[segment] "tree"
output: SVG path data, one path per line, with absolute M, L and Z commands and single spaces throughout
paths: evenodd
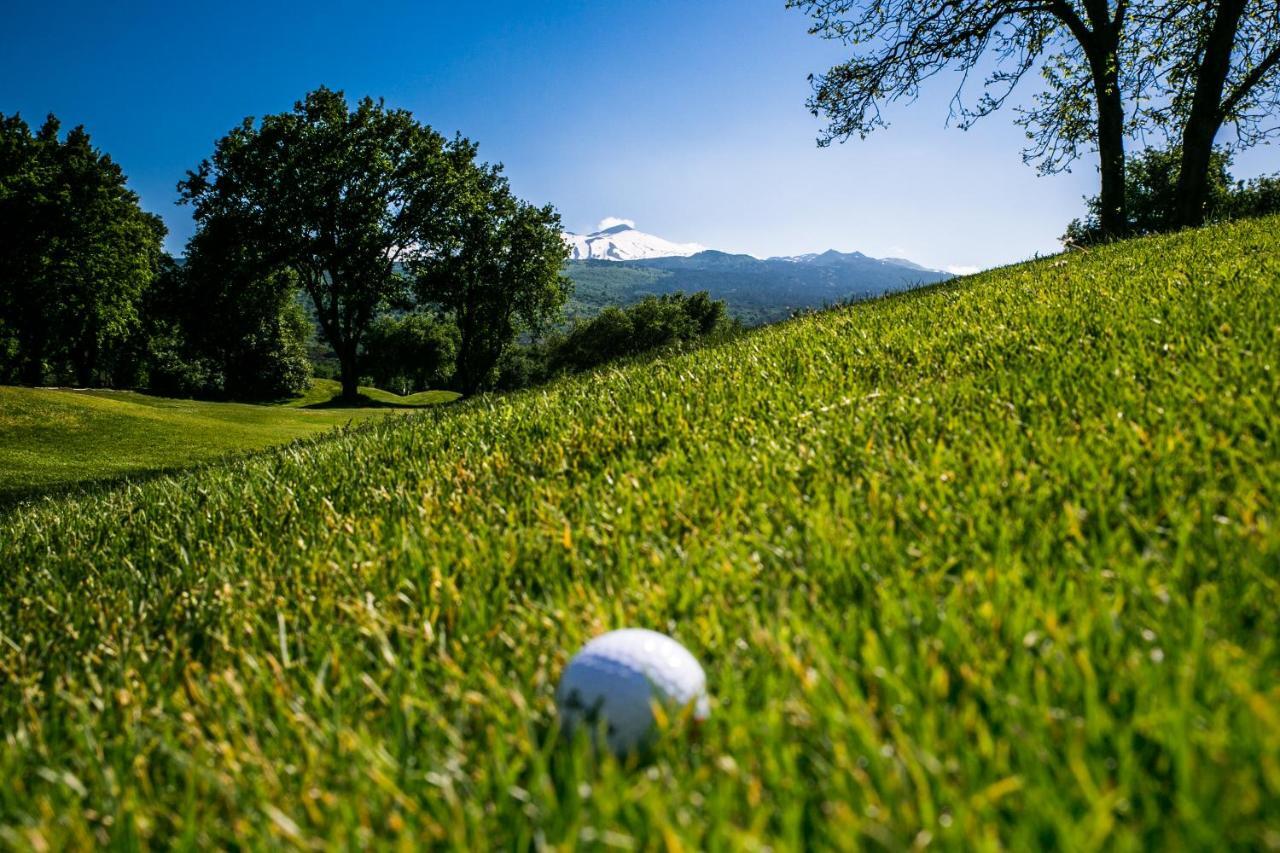
M 458 333 L 453 324 L 424 312 L 418 311 L 400 316 L 387 315 L 377 319 L 366 338 L 365 347 L 366 370 L 376 386 L 397 392 L 402 395 L 442 387 L 447 381 L 448 372 L 456 357 Z
M 307 348 L 313 326 L 297 297 L 299 290 L 294 271 L 266 263 L 252 240 L 245 239 L 235 219 L 225 216 L 200 229 L 188 244 L 185 265 L 167 271 L 150 305 L 149 318 L 154 325 L 150 385 L 167 393 L 265 400 L 291 396 L 305 389 L 312 377 Z
M 19 116 L 0 118 L 0 232 L 6 235 L 0 254 L 0 311 L 9 339 L 10 367 L 7 371 L 29 384 L 39 384 L 48 375 L 71 378 L 85 386 L 111 378 L 116 355 L 140 329 L 139 306 L 160 265 L 165 228 L 158 217 L 143 212 L 120 167 L 93 145 L 84 127 L 76 127 L 60 141 L 58 120 L 51 115 L 34 136 Z
M 416 278 L 419 302 L 437 305 L 452 315 L 460 333 L 453 384 L 464 393 L 470 394 L 490 385 L 501 358 L 521 332 L 538 332 L 552 319 L 559 316 L 572 285 L 561 271 L 570 251 L 563 239 L 559 216 L 551 206 L 537 207 L 514 198 L 498 165 L 470 170 L 433 252 L 417 255 L 409 265 Z
M 1272 0 L 1176 0 L 1152 5 L 1138 16 L 1142 61 L 1156 70 L 1154 76 L 1164 82 L 1161 105 L 1152 111 L 1153 118 L 1166 128 L 1180 151 L 1174 222 L 1181 227 L 1202 225 L 1212 208 L 1215 140 L 1225 125 L 1234 128 L 1234 148 L 1252 146 L 1280 130 L 1273 120 L 1280 109 L 1280 7 Z
M 306 96 L 289 112 L 265 117 L 257 126 L 250 118 L 217 142 L 213 155 L 178 185 L 185 201 L 192 204 L 200 230 L 228 220 L 262 266 L 257 278 L 265 281 L 281 270 L 293 276 L 311 297 L 321 328 L 339 360 L 343 397 L 357 397 L 362 343 L 373 319 L 388 306 L 397 304 L 408 294 L 403 265 L 435 244 L 434 230 L 451 204 L 459 174 L 472 167 L 476 147 L 462 137 L 449 141 L 402 110 L 389 109 L 367 97 L 350 109 L 343 93 L 322 87 Z
M 810 33 L 856 48 L 856 56 L 811 79 L 815 89 L 808 105 L 815 115 L 825 115 L 830 123 L 819 144 L 865 135 L 887 124 L 880 111 L 883 103 L 915 99 L 923 82 L 946 69 L 955 68 L 962 81 L 953 99 L 951 115 L 964 127 L 1002 107 L 1027 73 L 1039 67 L 1046 84 L 1033 109 L 1023 111 L 1020 119 L 1033 143 L 1024 153 L 1024 159 L 1038 162 L 1043 172 L 1066 168 L 1088 145 L 1099 152 L 1101 227 L 1110 235 L 1122 234 L 1125 222 L 1125 90 L 1139 84 L 1138 70 L 1123 63 L 1130 0 L 981 0 L 972 3 L 949 0 L 788 0 L 788 7 L 800 9 L 814 19 Z M 989 67 L 981 95 L 973 105 L 964 104 L 965 84 L 971 75 Z
M 0 115 L 0 232 L 6 236 L 0 247 L 0 327 L 3 380 L 38 385 L 43 379 L 46 342 L 52 338 L 53 308 L 41 278 L 42 262 L 49 250 L 44 223 L 48 206 L 43 192 L 52 180 L 47 157 L 41 156 L 48 140 L 38 141 L 21 117 Z M 56 139 L 55 124 L 51 135 Z

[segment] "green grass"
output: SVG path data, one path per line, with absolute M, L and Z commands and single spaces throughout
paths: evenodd
M 457 392 L 442 390 L 426 391 L 404 396 L 370 386 L 360 386 L 358 390 L 363 406 L 375 408 L 381 407 L 400 408 L 416 408 L 456 401 L 460 396 Z M 338 381 L 327 379 L 315 379 L 307 392 L 295 399 L 285 402 L 285 406 L 296 408 L 352 408 L 340 400 L 341 385 Z
M 317 380 L 305 395 L 280 406 L 216 403 L 155 397 L 129 392 L 0 387 L 0 500 L 70 485 L 192 465 L 233 453 L 261 449 L 383 415 L 395 408 L 413 408 L 456 399 L 452 392 L 430 392 L 402 398 L 374 388 L 360 389 L 378 408 L 341 408 L 331 405 L 341 386 L 330 380 Z
M 16 846 L 352 846 L 395 842 L 480 847 L 841 847 L 1253 849 L 1280 844 L 1280 526 L 1279 522 L 1280 221 L 1272 219 L 1117 246 L 1014 268 L 761 330 L 726 345 L 576 378 L 507 398 L 483 398 L 179 476 L 18 510 L 0 522 L 0 843 Z M 630 769 L 557 739 L 552 691 L 566 659 L 589 636 L 622 625 L 670 631 L 705 662 L 713 711 L 696 740 L 671 730 L 649 762 Z

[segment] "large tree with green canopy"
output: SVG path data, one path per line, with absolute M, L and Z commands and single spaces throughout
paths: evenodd
M 435 243 L 435 232 L 456 196 L 459 177 L 474 167 L 475 146 L 464 138 L 448 140 L 403 110 L 386 108 L 383 102 L 364 97 L 352 109 L 343 93 L 322 87 L 295 104 L 293 111 L 245 121 L 216 143 L 214 154 L 178 185 L 201 230 L 232 222 L 244 245 L 227 247 L 251 257 L 261 268 L 252 280 L 265 281 L 273 271 L 289 271 L 279 282 L 297 281 L 312 299 L 321 329 L 338 357 L 343 397 L 357 397 L 362 343 L 372 321 L 388 306 L 404 300 L 409 292 L 402 266 Z

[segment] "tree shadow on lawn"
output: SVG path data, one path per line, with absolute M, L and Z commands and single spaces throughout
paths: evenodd
M 110 473 L 75 481 L 46 484 L 0 487 L 0 520 L 23 507 L 65 498 L 90 498 L 131 486 L 140 486 L 150 481 L 193 474 L 202 470 L 281 453 L 291 448 L 307 446 L 328 440 L 338 434 L 350 434 L 374 426 L 371 422 L 348 421 L 346 425 L 335 425 L 331 428 L 312 435 L 298 437 L 289 441 L 262 447 L 228 451 L 208 458 L 154 468 Z M 402 406 L 397 408 L 434 408 L 430 405 L 420 406 Z
M 359 394 L 354 398 L 343 398 L 339 396 L 323 401 L 300 406 L 301 409 L 351 409 L 374 408 L 416 410 L 433 408 L 442 405 L 445 401 L 434 401 L 422 403 L 403 403 L 392 401 L 376 400 L 364 394 Z

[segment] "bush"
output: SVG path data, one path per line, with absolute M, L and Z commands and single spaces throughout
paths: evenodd
M 169 264 L 160 275 L 144 321 L 148 331 L 145 385 L 152 391 L 169 395 L 261 400 L 290 397 L 306 389 L 312 376 L 308 347 L 313 331 L 311 320 L 296 297 L 296 288 L 286 273 L 259 274 L 204 264 L 198 255 L 185 267 Z
M 448 373 L 456 355 L 459 336 L 456 326 L 430 314 L 417 312 L 398 316 L 385 315 L 373 323 L 365 339 L 363 363 L 375 386 L 403 395 L 444 387 L 448 379 Z
M 585 370 L 613 360 L 707 337 L 731 326 L 725 315 L 724 303 L 710 298 L 705 291 L 687 297 L 679 292 L 658 297 L 651 296 L 625 308 L 607 308 L 592 320 L 577 322 L 548 355 L 552 372 L 573 372 Z
M 689 297 L 678 292 L 661 296 L 649 296 L 627 307 L 607 307 L 590 320 L 578 320 L 565 331 L 555 332 L 538 341 L 510 348 L 501 358 L 494 387 L 498 390 L 513 390 L 540 384 L 560 375 L 585 371 L 610 362 L 665 348 L 682 346 L 696 341 L 722 337 L 741 329 L 741 325 L 727 316 L 724 303 L 701 291 Z
M 1238 182 L 1223 202 L 1219 219 L 1239 219 L 1266 216 L 1280 213 L 1280 174 Z

